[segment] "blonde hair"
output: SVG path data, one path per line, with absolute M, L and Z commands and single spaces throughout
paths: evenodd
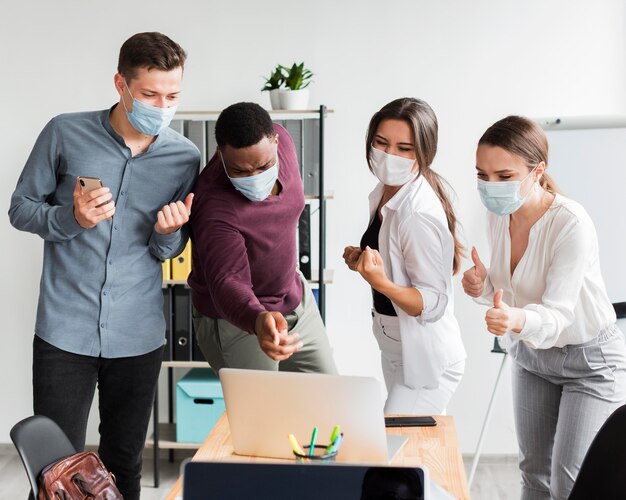
M 446 189 L 449 185 L 441 176 L 430 168 L 437 152 L 438 130 L 438 122 L 433 110 L 426 102 L 415 98 L 401 98 L 390 102 L 381 108 L 372 118 L 369 125 L 366 138 L 366 157 L 371 170 L 369 155 L 371 146 L 380 123 L 384 120 L 390 119 L 405 121 L 411 128 L 414 136 L 416 158 L 420 172 L 431 186 L 440 200 L 447 218 L 448 227 L 454 239 L 453 275 L 459 271 L 462 257 L 464 253 L 464 248 L 456 234 L 457 219 Z

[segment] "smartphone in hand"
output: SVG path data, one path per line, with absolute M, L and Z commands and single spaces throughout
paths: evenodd
M 89 192 L 103 187 L 102 182 L 100 178 L 89 177 L 83 176 L 79 176 L 78 179 L 80 186 L 81 186 L 82 194 L 85 194 Z
M 394 416 L 390 417 L 385 417 L 385 427 L 401 427 L 424 426 L 433 426 L 437 425 L 435 419 L 431 416 Z

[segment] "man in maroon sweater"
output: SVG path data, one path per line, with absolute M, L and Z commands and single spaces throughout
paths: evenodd
M 193 291 L 194 323 L 197 341 L 209 363 L 216 372 L 223 367 L 332 373 L 336 371 L 325 329 L 312 293 L 306 281 L 297 269 L 296 227 L 305 202 L 295 148 L 292 139 L 284 128 L 272 123 L 268 112 L 255 103 L 239 103 L 226 108 L 217 119 L 215 131 L 218 150 L 199 177 L 196 186 L 191 222 L 193 269 L 188 281 Z

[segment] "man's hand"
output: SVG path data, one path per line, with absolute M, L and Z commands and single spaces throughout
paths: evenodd
M 175 232 L 186 223 L 188 222 L 191 212 L 192 203 L 194 195 L 190 192 L 185 199 L 184 203 L 181 201 L 174 202 L 164 206 L 162 208 L 157 214 L 157 221 L 154 227 L 155 231 L 160 234 L 169 234 Z
M 494 306 L 487 311 L 485 318 L 488 331 L 494 335 L 501 336 L 510 331 L 518 333 L 522 330 L 525 324 L 526 318 L 524 310 L 519 308 L 511 307 L 502 300 L 503 290 L 501 289 L 494 294 L 493 301 Z
M 83 194 L 78 178 L 77 178 L 73 195 L 73 211 L 75 219 L 80 226 L 86 229 L 93 228 L 101 221 L 111 218 L 115 212 L 115 203 L 111 200 L 112 196 L 108 187 L 99 188 Z
M 288 334 L 288 326 L 284 317 L 281 313 L 273 311 L 266 311 L 258 314 L 255 324 L 255 329 L 260 347 L 267 356 L 276 361 L 282 361 L 288 359 L 291 355 L 299 350 L 303 347 L 303 343 L 299 341 L 299 333 Z
M 464 290 L 466 294 L 472 297 L 480 297 L 482 294 L 484 286 L 484 282 L 487 276 L 487 270 L 481 261 L 475 248 L 472 247 L 471 255 L 474 266 L 463 273 L 462 284 Z
M 344 248 L 343 258 L 346 264 L 350 270 L 356 271 L 356 265 L 362 252 L 361 251 L 360 247 L 348 246 Z
M 373 288 L 378 290 L 388 283 L 388 279 L 385 273 L 383 260 L 379 252 L 367 246 L 360 255 L 356 264 L 355 269 Z

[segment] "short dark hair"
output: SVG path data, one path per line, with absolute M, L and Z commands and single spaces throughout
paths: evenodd
M 241 102 L 232 105 L 223 110 L 216 121 L 215 130 L 215 137 L 218 146 L 222 147 L 228 145 L 237 149 L 248 147 L 256 144 L 265 137 L 273 138 L 276 134 L 274 129 L 274 125 L 268 112 L 258 104 L 250 102 Z
M 170 71 L 179 67 L 183 68 L 187 57 L 186 52 L 175 42 L 165 35 L 158 32 L 146 32 L 136 34 L 125 41 L 120 50 L 118 62 L 118 73 L 125 77 L 128 82 L 136 77 L 138 68 L 157 69 L 165 71 Z

